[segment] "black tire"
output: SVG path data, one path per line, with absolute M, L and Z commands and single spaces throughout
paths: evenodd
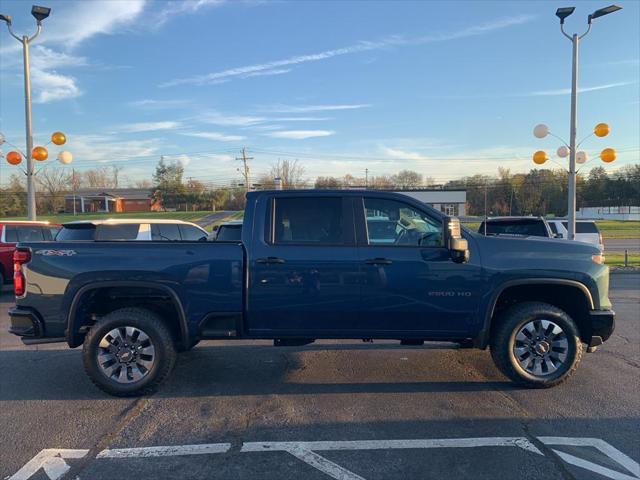
M 526 302 L 512 306 L 499 316 L 491 337 L 491 354 L 495 364 L 502 373 L 516 383 L 531 388 L 549 388 L 564 382 L 575 372 L 582 357 L 583 348 L 576 324 L 566 312 L 552 305 L 540 302 Z M 555 335 L 553 342 L 546 342 L 547 338 L 544 334 L 539 348 L 545 352 L 541 353 L 533 345 L 539 337 L 532 338 L 526 337 L 529 344 L 515 338 L 530 325 L 540 325 L 544 321 L 553 323 L 562 330 L 562 334 Z M 547 357 L 543 362 L 544 355 L 556 355 L 555 359 L 564 358 L 562 362 L 555 362 Z M 543 364 L 550 366 L 557 370 L 543 372 Z M 566 343 L 565 353 L 560 357 L 555 351 L 561 352 Z M 516 356 L 515 348 L 524 353 L 520 357 Z M 536 360 L 539 372 L 535 374 L 530 370 L 536 368 Z M 527 367 L 520 362 L 526 363 L 533 360 Z
M 86 336 L 83 345 L 83 363 L 86 372 L 95 385 L 108 394 L 121 397 L 138 396 L 152 393 L 170 374 L 175 363 L 177 355 L 175 343 L 170 330 L 160 317 L 154 313 L 144 309 L 134 308 L 124 308 L 112 312 L 103 317 L 94 325 Z M 124 383 L 114 377 L 122 378 L 122 372 L 127 378 L 127 364 L 124 364 L 125 372 L 118 371 L 119 375 L 108 376 L 104 367 L 99 364 L 98 355 L 106 352 L 111 355 L 110 349 L 117 344 L 110 344 L 109 349 L 101 348 L 99 343 L 109 334 L 116 329 L 121 332 L 124 327 L 132 327 L 140 331 L 148 337 L 149 343 L 153 349 L 151 366 L 147 369 L 138 367 L 138 374 L 141 369 L 145 370 L 141 379 Z M 113 359 L 119 358 L 113 353 Z M 142 344 L 137 347 L 142 349 Z

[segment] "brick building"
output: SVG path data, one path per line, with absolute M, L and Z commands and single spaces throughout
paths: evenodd
M 79 190 L 72 194 L 65 196 L 65 212 L 70 213 L 74 213 L 74 200 L 76 213 L 87 213 L 110 212 L 118 213 L 131 212 L 142 212 L 155 211 L 159 210 L 159 205 L 154 203 L 151 190 L 147 189 L 131 188 L 107 189 L 94 188 Z

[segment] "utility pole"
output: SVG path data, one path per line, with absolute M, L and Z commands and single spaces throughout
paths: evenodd
M 241 172 L 244 178 L 245 182 L 245 186 L 246 192 L 249 192 L 251 188 L 250 181 L 249 169 L 247 161 L 253 159 L 253 157 L 246 157 L 246 148 L 243 148 L 241 152 L 242 156 L 235 159 L 243 162 L 243 169 Z M 240 171 L 240 169 L 237 170 Z
M 366 168 L 365 171 L 365 189 L 369 188 L 368 187 L 368 168 Z

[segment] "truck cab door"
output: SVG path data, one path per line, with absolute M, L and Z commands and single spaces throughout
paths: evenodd
M 438 215 L 408 199 L 406 203 L 397 199 L 373 194 L 359 199 L 354 208 L 356 219 L 358 242 L 358 253 L 362 270 L 362 300 L 358 326 L 364 330 L 370 330 L 374 336 L 388 335 L 397 338 L 418 337 L 453 338 L 469 335 L 480 328 L 476 312 L 480 301 L 482 280 L 479 259 L 472 256 L 469 262 L 455 263 L 443 240 L 443 219 Z
M 355 242 L 353 211 L 350 199 L 338 196 L 284 192 L 265 201 L 255 211 L 254 218 L 259 217 L 266 219 L 264 231 L 255 230 L 262 222 L 254 222 L 251 246 L 248 250 L 248 307 L 246 322 L 249 335 L 272 337 L 287 336 L 307 336 L 311 337 L 339 335 L 355 328 L 360 301 L 360 286 L 358 280 L 360 269 Z

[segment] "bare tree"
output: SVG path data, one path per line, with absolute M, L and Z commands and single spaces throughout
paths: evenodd
M 144 189 L 151 189 L 152 185 L 151 181 L 147 179 L 142 179 L 144 180 L 139 180 L 135 181 L 133 185 L 134 185 L 135 188 Z
M 342 181 L 337 178 L 329 176 L 325 177 L 321 176 L 316 178 L 314 187 L 317 189 L 325 189 L 340 188 L 342 185 Z
M 275 178 L 279 177 L 282 180 L 283 188 L 303 188 L 306 184 L 303 177 L 306 169 L 301 165 L 297 159 L 295 160 L 279 160 L 276 164 L 272 166 L 269 173 L 271 177 L 271 182 Z
M 64 207 L 64 198 L 65 192 L 69 191 L 72 186 L 73 181 L 71 173 L 59 168 L 45 168 L 38 172 L 36 179 L 41 192 L 45 195 L 40 195 L 41 201 L 41 210 L 52 213 L 56 213 Z
M 396 187 L 401 189 L 416 188 L 422 185 L 423 180 L 422 175 L 417 172 L 409 170 L 403 170 L 394 175 L 393 178 Z

